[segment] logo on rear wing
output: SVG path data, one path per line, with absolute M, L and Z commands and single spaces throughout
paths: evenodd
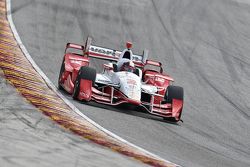
M 90 47 L 90 51 L 97 53 L 102 54 L 109 56 L 113 56 L 116 57 L 116 51 L 114 50 L 109 49 L 100 47 L 92 46 Z

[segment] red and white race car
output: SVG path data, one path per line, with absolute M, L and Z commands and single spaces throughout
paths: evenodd
M 163 73 L 162 64 L 156 61 L 148 60 L 148 51 L 144 50 L 142 55 L 136 55 L 131 52 L 132 43 L 127 42 L 126 46 L 127 48 L 122 51 L 123 52 L 97 46 L 91 44 L 92 39 L 88 38 L 84 46 L 76 44 L 70 43 L 66 45 L 65 53 L 61 67 L 58 82 L 59 89 L 63 89 L 72 95 L 73 99 L 88 101 L 92 100 L 99 103 L 115 106 L 123 103 L 127 103 L 142 107 L 151 114 L 176 121 L 180 121 L 183 107 L 183 97 L 184 93 L 182 87 L 172 85 L 173 80 L 170 76 Z M 90 59 L 94 58 L 106 60 L 110 61 L 106 64 L 103 64 L 103 73 L 97 73 L 94 67 L 90 67 Z

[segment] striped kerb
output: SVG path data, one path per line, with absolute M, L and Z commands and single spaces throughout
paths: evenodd
M 2 69 L 7 80 L 14 85 L 14 86 L 20 94 L 43 113 L 56 122 L 65 128 L 70 130 L 82 137 L 90 140 L 98 144 L 113 150 L 129 157 L 131 157 L 144 163 L 152 166 L 163 167 L 172 167 L 176 165 L 159 159 L 146 154 L 138 149 L 131 146 L 123 143 L 112 137 L 108 135 L 93 125 L 76 113 L 68 106 L 65 103 L 60 97 L 47 86 L 45 82 L 39 74 L 35 71 L 33 67 L 22 52 L 20 48 L 15 39 L 6 16 L 6 4 L 5 0 L 0 0 L 0 68 Z

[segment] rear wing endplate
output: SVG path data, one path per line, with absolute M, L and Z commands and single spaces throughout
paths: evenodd
M 146 60 L 146 64 L 144 65 L 150 65 L 155 66 L 160 68 L 160 73 L 163 73 L 162 63 L 157 61 L 151 60 Z
M 67 53 L 67 51 L 69 48 L 78 50 L 82 50 L 84 53 L 84 46 L 72 43 L 68 43 L 66 44 L 65 53 Z

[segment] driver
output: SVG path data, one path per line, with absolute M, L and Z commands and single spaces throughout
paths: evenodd
M 134 72 L 135 70 L 135 66 L 133 62 L 134 61 L 126 61 L 128 62 L 124 62 L 121 67 L 120 70 L 121 71 Z

